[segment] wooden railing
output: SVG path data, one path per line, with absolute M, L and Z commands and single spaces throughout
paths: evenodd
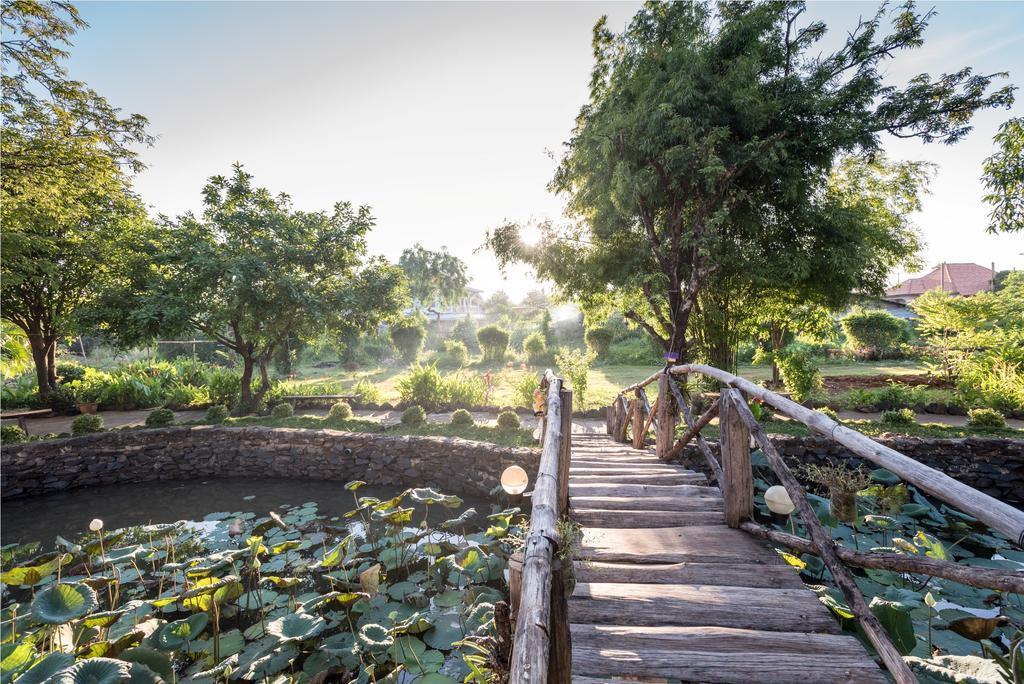
M 541 431 L 542 453 L 532 496 L 531 523 L 522 553 L 521 576 L 510 580 L 512 606 L 516 612 L 509 682 L 548 682 L 569 683 L 571 675 L 571 646 L 562 568 L 558 556 L 560 542 L 559 522 L 568 510 L 568 486 L 571 443 L 572 392 L 548 369 L 542 378 L 541 389 L 547 392 Z
M 1024 576 L 992 569 L 962 566 L 949 561 L 891 553 L 853 551 L 837 545 L 810 506 L 804 490 L 750 410 L 746 398 L 756 398 L 785 415 L 838 442 L 858 456 L 888 470 L 932 496 L 967 513 L 1024 547 L 1024 513 L 875 441 L 825 416 L 742 378 L 708 365 L 691 364 L 672 366 L 622 390 L 607 412 L 607 431 L 616 440 L 642 449 L 647 442 L 649 427 L 655 425 L 655 449 L 659 457 L 666 460 L 680 453 L 689 442 L 694 440 L 722 491 L 727 525 L 821 558 L 886 668 L 899 684 L 918 682 L 866 602 L 846 565 L 941 577 L 979 587 L 1024 594 Z M 751 461 L 751 437 L 758 446 L 789 495 L 810 540 L 754 523 L 753 476 Z M 724 384 L 718 400 L 695 421 L 676 380 L 691 374 L 700 374 Z M 700 433 L 717 414 L 719 421 L 721 463 Z M 657 381 L 660 394 L 652 409 L 644 388 Z M 680 439 L 675 440 L 675 427 L 680 415 L 688 428 Z

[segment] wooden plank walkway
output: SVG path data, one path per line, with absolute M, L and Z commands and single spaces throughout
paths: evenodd
M 726 527 L 721 493 L 708 485 L 702 474 L 660 462 L 654 454 L 611 441 L 609 436 L 574 433 L 569 485 L 571 516 L 583 526 L 582 548 L 575 564 L 577 585 L 570 602 L 574 684 L 609 684 L 613 682 L 717 682 L 798 681 L 802 684 L 833 682 L 884 682 L 888 680 L 855 637 L 842 633 L 829 611 L 769 546 L 745 533 Z

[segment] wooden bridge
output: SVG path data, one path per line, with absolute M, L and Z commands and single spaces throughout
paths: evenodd
M 728 373 L 705 366 L 676 366 L 623 390 L 608 412 L 607 436 L 571 433 L 572 392 L 548 370 L 542 386 L 547 390 L 546 418 L 542 433 L 543 454 L 534 491 L 531 528 L 523 554 L 523 573 L 512 582 L 515 629 L 510 681 L 590 684 L 646 681 L 721 682 L 779 681 L 822 682 L 886 682 L 887 675 L 900 684 L 917 681 L 865 601 L 846 566 L 871 567 L 943 577 L 981 587 L 1024 593 L 1024 577 L 1000 571 L 903 554 L 852 551 L 836 545 L 809 505 L 801 487 L 751 413 L 743 393 L 755 397 L 984 522 L 1019 542 L 1024 540 L 1024 513 L 947 477 L 791 401 Z M 830 611 L 765 540 L 822 558 L 877 654 L 878 663 L 853 634 L 843 633 Z M 753 523 L 752 441 L 758 445 L 789 494 L 810 540 Z M 693 371 L 714 377 L 728 386 L 709 410 L 695 420 L 675 379 Z M 707 461 L 714 483 L 703 474 L 666 462 L 692 440 Z M 566 515 L 582 527 L 582 540 L 567 553 L 558 521 Z M 720 459 L 699 433 L 717 415 L 720 427 Z M 643 388 L 657 381 L 659 398 L 651 407 Z M 689 428 L 676 440 L 675 425 L 681 417 Z M 653 427 L 654 449 L 647 445 Z

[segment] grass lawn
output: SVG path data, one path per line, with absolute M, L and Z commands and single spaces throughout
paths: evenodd
M 360 380 L 366 380 L 376 385 L 384 402 L 396 402 L 399 397 L 395 384 L 406 371 L 406 367 L 398 366 L 363 368 L 351 372 L 338 367 L 321 369 L 305 366 L 299 369 L 295 382 L 300 385 L 337 384 L 340 390 L 350 388 Z M 630 366 L 596 366 L 589 371 L 585 408 L 576 400 L 576 409 L 608 406 L 620 389 L 646 378 L 658 370 L 657 365 L 634 365 Z M 545 368 L 538 367 L 523 371 L 517 366 L 513 369 L 500 365 L 477 362 L 462 370 L 442 369 L 447 373 L 465 373 L 482 374 L 490 372 L 493 378 L 493 393 L 489 403 L 501 406 L 515 404 L 514 385 L 527 373 L 540 374 Z M 856 363 L 827 363 L 820 369 L 825 376 L 850 375 L 911 375 L 925 372 L 923 365 L 915 362 L 884 361 Z M 755 381 L 770 379 L 770 367 L 741 365 L 738 372 L 741 376 Z M 651 385 L 648 392 L 652 399 L 657 393 L 656 385 Z

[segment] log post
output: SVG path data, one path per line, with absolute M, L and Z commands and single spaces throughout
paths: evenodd
M 739 414 L 733 401 L 743 402 L 742 397 L 738 390 L 726 389 L 721 392 L 719 410 L 723 474 L 722 491 L 725 504 L 725 516 L 727 525 L 731 528 L 738 528 L 743 521 L 753 518 L 753 478 L 750 454 L 750 432 Z
M 569 475 L 571 462 L 572 438 L 573 391 L 564 387 L 560 390 L 561 414 L 561 446 L 558 475 L 559 510 L 563 516 L 568 515 L 569 497 Z
M 566 565 L 572 563 L 570 558 L 556 560 L 557 566 L 552 575 L 551 616 L 551 640 L 548 667 L 548 682 L 560 684 L 570 684 L 572 668 L 572 648 L 568 602 L 566 594 Z
M 658 381 L 659 395 L 657 403 L 658 415 L 658 420 L 655 443 L 657 456 L 661 459 L 665 460 L 673 442 L 675 430 L 677 412 L 669 385 L 671 379 L 667 372 L 660 376 Z
M 605 414 L 606 412 L 605 420 L 606 434 L 613 435 L 615 415 L 615 402 L 606 407 Z
M 632 426 L 632 446 L 636 449 L 643 449 L 645 440 L 643 406 L 641 391 L 639 388 L 635 393 L 635 398 L 633 403 Z
M 522 551 L 517 551 L 510 556 L 508 566 L 509 572 L 510 620 L 513 625 L 516 623 L 520 605 L 522 581 L 522 573 L 524 556 Z
M 616 430 L 613 436 L 614 442 L 623 443 L 627 441 L 626 436 L 630 415 L 629 406 L 624 396 L 620 395 L 616 400 L 617 410 L 617 415 Z

